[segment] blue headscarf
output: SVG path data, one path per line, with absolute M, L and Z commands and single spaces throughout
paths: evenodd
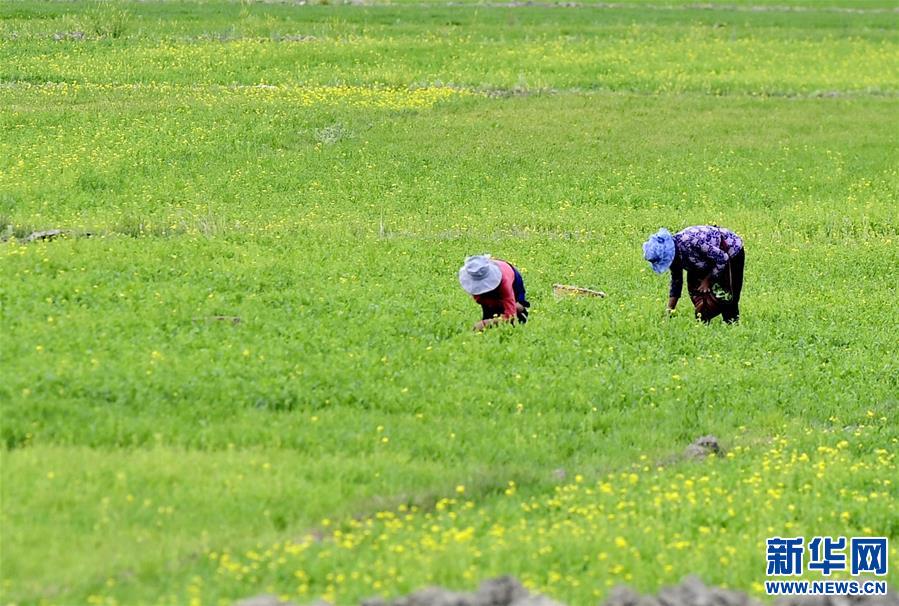
M 657 233 L 652 235 L 643 245 L 644 259 L 650 262 L 653 270 L 657 273 L 661 273 L 667 270 L 672 263 L 675 256 L 675 245 L 673 237 L 667 229 L 661 228 Z

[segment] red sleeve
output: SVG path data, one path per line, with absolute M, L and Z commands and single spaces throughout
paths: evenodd
M 503 261 L 495 260 L 502 272 L 502 279 L 500 285 L 500 294 L 502 299 L 503 313 L 504 317 L 511 319 L 517 317 L 517 310 L 515 297 L 513 288 L 514 276 L 514 271 L 508 263 Z

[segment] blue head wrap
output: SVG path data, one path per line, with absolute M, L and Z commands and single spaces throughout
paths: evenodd
M 652 235 L 643 245 L 644 259 L 650 262 L 653 270 L 657 273 L 661 273 L 667 270 L 672 263 L 675 255 L 675 245 L 673 237 L 667 229 L 661 228 L 657 233 Z

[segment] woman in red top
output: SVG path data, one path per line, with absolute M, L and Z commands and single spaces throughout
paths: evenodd
M 462 287 L 482 308 L 482 320 L 475 324 L 474 330 L 482 330 L 490 326 L 504 322 L 518 322 L 523 323 L 527 322 L 529 304 L 527 300 L 522 276 L 515 267 L 506 261 L 490 258 L 488 254 L 468 257 L 459 272 L 459 280 Z

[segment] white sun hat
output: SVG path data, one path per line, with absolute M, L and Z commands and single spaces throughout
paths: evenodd
M 502 279 L 502 272 L 499 266 L 491 260 L 489 255 L 468 256 L 459 271 L 459 281 L 463 289 L 471 295 L 480 295 L 495 289 L 500 283 Z

